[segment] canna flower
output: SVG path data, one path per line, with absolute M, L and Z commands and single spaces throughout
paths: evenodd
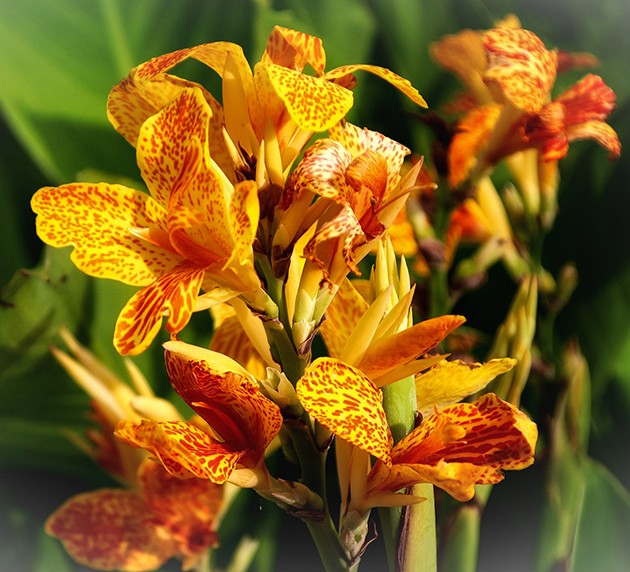
M 380 134 L 345 123 L 330 130 L 330 138 L 317 141 L 308 151 L 289 179 L 284 199 L 288 211 L 317 198 L 301 217 L 302 231 L 313 228 L 312 235 L 303 247 L 304 262 L 294 259 L 292 263 L 300 265 L 301 277 L 295 293 L 294 338 L 298 347 L 309 338 L 339 285 L 350 271 L 358 272 L 357 263 L 372 250 L 376 241 L 394 221 L 413 189 L 422 162 L 418 162 L 403 178 L 400 173 L 404 158 L 410 152 L 406 147 Z
M 167 331 L 177 334 L 188 322 L 193 311 L 241 294 L 255 306 L 266 298 L 254 268 L 252 244 L 255 237 L 259 214 L 256 184 L 252 180 L 232 184 L 207 152 L 208 126 L 213 112 L 197 88 L 189 88 L 143 124 L 139 134 L 138 163 L 150 194 L 119 185 L 78 183 L 40 189 L 32 199 L 32 208 L 37 214 L 37 232 L 41 239 L 54 246 L 74 245 L 72 260 L 82 270 L 92 276 L 115 279 L 141 288 L 121 311 L 115 328 L 114 343 L 120 354 L 138 354 L 146 348 L 159 330 L 164 314 L 168 315 Z
M 265 488 L 270 478 L 264 466 L 264 453 L 278 433 L 282 424 L 282 416 L 278 407 L 260 392 L 258 383 L 248 371 L 227 356 L 177 341 L 164 344 L 168 375 L 175 390 L 201 418 L 200 422 L 168 421 L 162 422 L 146 420 L 138 422 L 127 420 L 119 423 L 115 435 L 124 442 L 147 450 L 158 459 L 169 473 L 180 478 L 198 477 L 220 484 L 230 481 L 241 486 Z
M 223 488 L 206 480 L 194 479 L 183 481 L 175 479 L 143 453 L 113 438 L 113 429 L 116 423 L 126 417 L 138 420 L 143 416 L 161 420 L 181 418 L 170 402 L 155 397 L 146 380 L 130 361 L 125 362 L 134 388 L 120 380 L 65 330 L 60 333 L 74 357 L 53 347 L 53 353 L 59 362 L 92 398 L 96 421 L 100 426 L 100 431 L 93 429 L 88 432 L 88 442 L 75 435 L 70 436 L 75 443 L 125 486 L 125 488 L 105 488 L 76 495 L 68 500 L 47 519 L 45 527 L 47 533 L 60 539 L 68 552 L 78 563 L 102 570 L 147 571 L 155 569 L 172 557 L 182 559 L 184 569 L 192 568 L 205 558 L 206 551 L 218 543 L 216 523 L 223 501 Z

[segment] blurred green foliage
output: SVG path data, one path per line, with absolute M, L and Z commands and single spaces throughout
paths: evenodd
M 111 345 L 113 325 L 130 289 L 108 281 L 93 282 L 76 271 L 68 261 L 68 252 L 45 252 L 35 234 L 29 199 L 37 187 L 85 178 L 87 171 L 109 179 L 138 178 L 133 149 L 108 125 L 105 110 L 107 93 L 134 65 L 171 50 L 217 40 L 237 41 L 256 62 L 272 25 L 279 24 L 321 36 L 331 68 L 342 63 L 378 63 L 410 79 L 434 108 L 456 91 L 458 83 L 430 61 L 429 43 L 465 27 L 485 28 L 512 11 L 549 46 L 594 53 L 603 61 L 599 72 L 618 95 L 618 111 L 609 119 L 624 145 L 630 141 L 630 75 L 628 71 L 630 4 L 621 0 L 530 0 L 274 0 L 0 0 L 0 223 L 6 239 L 0 258 L 0 343 L 0 570 L 75 571 L 57 544 L 40 533 L 44 517 L 73 492 L 104 484 L 104 476 L 65 440 L 59 429 L 85 427 L 86 399 L 46 353 L 60 323 L 78 332 L 96 353 L 117 369 L 121 365 Z M 576 263 L 581 282 L 569 305 L 560 316 L 558 341 L 577 336 L 590 366 L 593 391 L 590 455 L 604 464 L 584 461 L 579 485 L 582 510 L 572 570 L 615 570 L 614 563 L 628 556 L 629 506 L 626 489 L 630 484 L 630 467 L 625 436 L 630 428 L 630 228 L 630 163 L 624 155 L 616 164 L 607 162 L 603 151 L 590 142 L 573 144 L 569 157 L 562 162 L 559 218 L 547 241 L 545 264 L 554 272 L 568 260 Z M 537 499 L 508 515 L 489 507 L 482 533 L 481 570 L 491 570 L 497 550 L 524 564 L 511 570 L 533 570 L 535 539 L 523 531 L 542 502 L 541 477 L 529 482 L 525 473 L 506 485 L 495 501 L 509 503 L 511 494 Z M 381 131 L 423 153 L 427 135 L 409 118 L 407 106 L 389 86 L 361 75 L 352 120 Z M 136 360 L 161 394 L 168 392 L 159 350 Z M 217 81 L 200 66 L 186 63 L 185 77 L 206 82 Z M 486 310 L 464 303 L 458 310 L 474 319 Z M 505 307 L 487 310 L 486 315 L 503 315 Z M 492 304 L 492 279 L 484 302 Z M 562 78 L 559 88 L 575 77 Z

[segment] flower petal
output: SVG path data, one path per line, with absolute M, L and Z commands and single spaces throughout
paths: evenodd
M 139 494 L 135 492 L 116 489 L 103 489 L 73 496 L 46 520 L 45 528 L 47 533 L 60 539 L 68 552 L 79 564 L 102 570 L 121 570 L 129 572 L 137 572 L 155 570 L 166 560 L 175 554 L 176 550 L 173 543 L 159 535 L 157 530 L 150 524 L 146 506 Z
M 228 479 L 244 452 L 212 439 L 208 434 L 191 423 L 181 421 L 159 422 L 143 420 L 138 423 L 123 419 L 117 426 L 115 432 L 116 437 L 130 445 L 147 450 L 155 456 L 169 473 L 179 478 L 187 479 L 193 477 L 208 479 L 217 484 L 222 484 Z
M 395 335 L 382 338 L 372 344 L 358 366 L 369 378 L 376 379 L 409 362 L 419 357 L 437 345 L 452 331 L 462 324 L 465 320 L 462 316 L 452 315 L 443 316 L 423 321 Z
M 181 261 L 181 257 L 171 250 L 164 232 L 166 213 L 154 200 L 145 193 L 118 185 L 76 183 L 55 187 L 43 187 L 32 197 L 31 207 L 37 215 L 37 234 L 45 243 L 58 247 L 75 245 L 71 258 L 79 269 L 93 276 L 118 280 L 131 285 L 143 286 L 153 281 L 155 276 L 171 270 Z M 137 229 L 148 229 L 144 236 L 133 231 Z
M 578 125 L 570 126 L 567 130 L 567 136 L 569 141 L 592 139 L 609 151 L 609 160 L 617 159 L 621 153 L 621 144 L 617 134 L 613 128 L 605 122 L 599 121 L 589 121 Z
M 339 67 L 326 73 L 323 77 L 329 80 L 333 79 L 342 78 L 359 70 L 366 71 L 373 74 L 389 83 L 401 92 L 416 104 L 422 107 L 427 107 L 427 103 L 416 89 L 411 84 L 408 80 L 386 68 L 373 65 L 361 64 L 353 64 Z
M 319 132 L 327 130 L 342 119 L 352 107 L 353 101 L 353 96 L 350 90 L 323 79 L 305 75 L 287 68 L 272 64 L 264 65 L 269 80 L 275 91 L 284 103 L 291 117 L 300 128 L 309 131 Z
M 148 347 L 160 328 L 164 315 L 168 315 L 167 330 L 171 333 L 179 333 L 190 320 L 204 276 L 204 269 L 185 261 L 136 293 L 125 306 L 119 315 L 114 334 L 114 346 L 123 355 L 129 354 L 134 355 L 141 353 Z
M 183 344 L 165 343 L 167 372 L 174 388 L 178 393 L 221 437 L 224 441 L 241 450 L 250 450 L 250 461 L 255 464 L 262 458 L 267 447 L 279 432 L 282 424 L 282 416 L 278 407 L 261 393 L 257 384 L 248 373 L 243 374 L 241 367 L 237 364 L 233 371 L 219 371 L 211 360 L 189 358 L 176 350 Z M 209 355 L 215 353 L 206 350 Z
M 300 72 L 304 69 L 305 64 L 310 64 L 317 75 L 321 75 L 324 71 L 326 63 L 326 57 L 320 38 L 276 25 L 269 36 L 261 61 L 263 64 L 271 63 Z
M 361 371 L 337 359 L 329 358 L 321 358 L 316 360 L 308 367 L 296 386 L 297 395 L 305 409 L 325 427 L 343 439 L 378 458 L 388 465 L 390 458 L 390 435 L 382 404 L 382 393 Z
M 141 495 L 152 516 L 149 521 L 152 526 L 160 528 L 177 546 L 177 553 L 187 557 L 200 556 L 210 547 L 219 544 L 215 524 L 223 499 L 223 487 L 205 479 L 180 479 L 167 472 L 163 466 L 147 459 L 141 466 L 138 472 L 138 477 L 141 489 Z
M 533 33 L 523 29 L 505 28 L 495 28 L 485 33 L 483 43 L 488 60 L 488 65 L 484 75 L 484 80 L 491 90 L 498 87 L 499 93 L 495 93 L 498 102 L 503 103 L 505 99 L 517 108 L 527 112 L 535 112 L 541 109 L 549 96 L 550 90 L 556 78 L 557 60 L 557 53 L 546 49 L 542 41 Z
M 509 370 L 516 364 L 516 360 L 508 358 L 494 359 L 482 364 L 478 363 L 466 363 L 460 360 L 450 361 L 444 360 L 425 373 L 420 374 L 415 378 L 417 405 L 417 410 L 425 417 L 431 414 L 435 408 L 441 409 L 446 406 L 459 402 L 464 398 L 484 388 L 497 376 Z
M 326 312 L 326 319 L 319 329 L 331 357 L 339 357 L 346 343 L 358 322 L 368 309 L 368 304 L 354 287 L 351 281 L 346 279 L 341 284 Z

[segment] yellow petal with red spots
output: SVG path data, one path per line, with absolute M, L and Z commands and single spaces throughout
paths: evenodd
M 190 423 L 181 421 L 159 422 L 143 420 L 138 423 L 128 420 L 124 420 L 118 423 L 115 432 L 116 437 L 127 444 L 147 450 L 156 457 L 168 472 L 176 477 L 186 479 L 193 477 L 207 479 L 220 485 L 228 479 L 243 455 L 243 451 L 212 439 L 209 434 Z
M 411 84 L 408 80 L 386 68 L 372 65 L 362 64 L 352 64 L 343 66 L 327 72 L 323 77 L 329 80 L 338 78 L 342 78 L 359 70 L 368 72 L 373 74 L 388 82 L 416 104 L 423 107 L 427 107 L 427 103 L 416 89 Z
M 263 395 L 260 391 L 257 384 L 248 373 L 241 373 L 242 368 L 237 364 L 233 371 L 221 371 L 216 368 L 211 360 L 191 359 L 185 355 L 177 352 L 177 344 L 165 343 L 167 372 L 174 388 L 178 393 L 212 428 L 227 443 L 236 449 L 248 451 L 248 459 L 255 465 L 262 457 L 265 450 L 278 433 L 282 424 L 282 416 L 277 405 Z
M 343 348 L 360 319 L 368 309 L 368 304 L 354 287 L 351 281 L 346 279 L 340 285 L 338 290 L 326 312 L 326 319 L 319 329 L 331 357 L 339 357 Z
M 295 71 L 273 64 L 267 64 L 265 68 L 270 82 L 278 96 L 282 99 L 291 117 L 300 128 L 309 131 L 321 132 L 328 129 L 341 120 L 351 108 L 353 103 L 353 96 L 350 90 L 323 79 L 305 75 Z
M 162 465 L 147 459 L 139 468 L 138 475 L 141 496 L 152 515 L 149 524 L 160 529 L 176 546 L 176 553 L 188 558 L 203 555 L 208 548 L 219 544 L 215 523 L 222 504 L 224 487 L 205 479 L 192 478 L 188 479 L 180 479 L 167 472 Z
M 382 393 L 361 371 L 335 358 L 321 358 L 316 360 L 308 367 L 296 386 L 297 395 L 305 409 L 325 427 L 343 439 L 376 457 L 388 465 L 390 461 L 390 435 L 382 404 Z
M 138 572 L 155 570 L 176 552 L 174 543 L 160 535 L 156 528 L 151 525 L 147 508 L 141 497 L 135 492 L 116 489 L 103 489 L 73 496 L 51 515 L 46 522 L 45 527 L 47 533 L 60 539 L 73 559 L 82 565 L 101 570 L 120 570 L 128 572 Z
M 320 38 L 297 31 L 279 26 L 275 26 L 268 39 L 261 61 L 265 64 L 271 63 L 301 72 L 306 64 L 310 64 L 317 75 L 321 75 L 324 71 L 326 63 L 326 57 Z
M 557 61 L 557 53 L 546 49 L 542 41 L 533 33 L 523 29 L 503 28 L 496 28 L 484 33 L 483 42 L 488 61 L 484 76 L 484 80 L 500 103 L 508 101 L 517 108 L 527 112 L 535 112 L 541 109 L 548 98 L 556 77 Z
M 395 335 L 382 338 L 371 345 L 358 366 L 370 379 L 376 379 L 417 358 L 436 346 L 451 332 L 466 320 L 461 316 L 455 315 L 447 315 L 423 321 Z
M 115 327 L 114 344 L 117 350 L 123 355 L 137 355 L 148 347 L 159 330 L 164 316 L 168 315 L 167 329 L 171 334 L 180 332 L 190 320 L 204 276 L 204 269 L 185 261 L 136 293 L 128 302 L 120 313 Z
M 502 470 L 521 470 L 532 464 L 537 436 L 537 427 L 526 415 L 510 404 L 499 399 L 493 394 L 487 394 L 476 402 L 452 405 L 424 420 L 421 425 L 400 441 L 392 450 L 393 471 L 385 466 L 375 470 L 372 486 L 382 490 L 394 490 L 419 482 L 432 471 L 436 478 L 429 481 L 446 490 L 457 499 L 468 500 L 474 492 L 474 484 L 487 484 L 499 482 L 503 477 Z
M 36 223 L 38 236 L 49 245 L 59 247 L 75 245 L 71 258 L 79 269 L 93 276 L 114 279 L 132 285 L 143 286 L 153 281 L 155 276 L 171 270 L 181 261 L 181 257 L 174 252 L 170 246 L 165 231 L 166 212 L 147 194 L 118 185 L 76 183 L 55 187 L 46 187 L 39 190 L 31 199 L 31 207 L 37 215 Z M 138 229 L 146 230 L 145 234 L 137 233 Z
M 146 120 L 140 130 L 137 148 L 137 160 L 143 177 L 154 199 L 167 209 L 172 195 L 185 186 L 203 163 L 208 134 L 209 123 L 212 112 L 199 89 L 186 89 L 158 113 Z M 201 152 L 191 148 L 192 141 L 198 141 Z
M 516 364 L 516 360 L 510 358 L 492 359 L 485 363 L 467 363 L 459 360 L 451 361 L 444 360 L 426 372 L 420 374 L 415 377 L 417 409 L 423 416 L 428 416 L 433 412 L 435 407 L 439 409 L 458 402 L 470 395 L 484 388 L 497 376 L 510 370 Z
M 235 267 L 244 266 L 249 262 L 249 266 L 253 269 L 253 253 L 252 246 L 256 237 L 260 213 L 260 205 L 258 197 L 258 188 L 254 181 L 248 180 L 236 184 L 231 197 L 229 207 L 229 219 L 231 235 L 233 243 L 232 263 Z M 256 285 L 260 284 L 259 280 L 256 280 Z
M 613 128 L 605 122 L 599 121 L 589 121 L 574 126 L 570 126 L 567 130 L 567 137 L 569 141 L 589 139 L 595 141 L 609 152 L 608 158 L 611 160 L 617 159 L 621 153 L 621 144 L 617 134 Z
M 466 179 L 472 168 L 476 165 L 477 157 L 487 143 L 501 113 L 501 105 L 496 104 L 472 109 L 458 124 L 457 131 L 450 144 L 448 151 L 449 185 L 456 187 Z

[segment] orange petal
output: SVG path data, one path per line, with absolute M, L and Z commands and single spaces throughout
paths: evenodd
M 156 275 L 171 270 L 181 261 L 181 257 L 171 250 L 164 231 L 166 212 L 145 193 L 118 185 L 75 183 L 56 187 L 41 188 L 31 199 L 31 207 L 37 215 L 37 234 L 45 243 L 58 247 L 75 245 L 71 258 L 79 269 L 93 276 L 114 279 L 137 286 L 143 286 L 153 281 Z M 132 231 L 136 229 L 149 229 L 144 237 Z
M 214 525 L 223 500 L 223 487 L 205 479 L 178 479 L 166 471 L 163 466 L 147 459 L 140 467 L 138 474 L 142 497 L 147 507 L 154 514 L 150 520 L 151 525 L 160 528 L 170 540 L 177 544 L 177 553 L 187 557 L 203 554 L 210 547 L 218 544 L 218 536 Z
M 498 88 L 499 93 L 494 94 L 500 103 L 508 101 L 517 108 L 527 112 L 535 112 L 541 109 L 548 97 L 556 77 L 557 59 L 557 52 L 547 50 L 541 40 L 533 33 L 523 29 L 505 28 L 496 28 L 484 33 L 483 42 L 488 60 L 488 65 L 483 79 L 491 89 Z
M 609 160 L 617 159 L 621 153 L 621 144 L 617 134 L 611 126 L 601 121 L 589 121 L 578 125 L 572 126 L 567 129 L 567 136 L 569 141 L 588 139 L 592 139 L 609 151 Z
M 186 89 L 158 113 L 147 119 L 140 130 L 137 149 L 137 160 L 143 177 L 154 199 L 167 209 L 172 194 L 184 187 L 191 177 L 195 175 L 199 164 L 202 160 L 208 138 L 209 123 L 212 112 L 199 89 Z M 200 143 L 201 153 L 189 153 L 191 142 L 196 140 Z
M 143 420 L 138 423 L 128 420 L 122 420 L 117 426 L 115 432 L 116 437 L 128 444 L 148 451 L 155 456 L 169 473 L 179 478 L 187 479 L 193 477 L 208 479 L 214 483 L 221 484 L 228 479 L 242 456 L 243 452 L 213 440 L 209 434 L 190 423 L 180 421 L 158 422 Z
M 359 364 L 359 368 L 371 379 L 376 379 L 417 358 L 437 345 L 452 331 L 462 324 L 465 320 L 462 316 L 452 315 L 443 316 L 423 321 L 393 336 L 389 336 L 381 339 L 372 344 Z
M 148 347 L 160 328 L 164 315 L 168 315 L 167 330 L 171 333 L 179 333 L 190 320 L 204 276 L 204 269 L 185 261 L 138 292 L 131 298 L 119 315 L 114 334 L 114 346 L 123 355 L 129 354 L 134 355 L 142 352 Z
M 262 63 L 267 64 L 271 63 L 301 72 L 306 64 L 310 64 L 317 75 L 321 75 L 325 71 L 326 57 L 320 38 L 276 25 L 269 36 L 265 50 L 261 59 Z
M 282 424 L 282 416 L 277 405 L 264 396 L 251 378 L 237 371 L 219 372 L 208 361 L 189 359 L 183 355 L 167 350 L 165 354 L 168 375 L 175 390 L 221 437 L 224 441 L 237 449 L 250 451 L 250 459 L 254 464 L 258 462 L 268 446 L 278 433 Z
M 339 67 L 326 73 L 323 77 L 329 80 L 343 77 L 353 73 L 359 70 L 366 71 L 375 75 L 386 81 L 396 88 L 416 104 L 423 107 L 427 107 L 427 104 L 416 88 L 414 88 L 408 80 L 386 68 L 372 65 L 360 64 L 354 64 Z
M 305 75 L 274 64 L 265 65 L 269 80 L 275 91 L 284 103 L 291 117 L 300 128 L 309 131 L 319 132 L 327 130 L 342 119 L 352 107 L 353 101 L 352 92 L 340 86 L 320 78 Z
M 344 346 L 358 322 L 368 309 L 368 304 L 355 288 L 350 280 L 345 279 L 340 285 L 326 312 L 326 319 L 319 329 L 331 357 L 339 357 Z
M 428 371 L 415 377 L 417 405 L 417 410 L 424 416 L 430 415 L 436 407 L 440 409 L 446 406 L 459 402 L 464 398 L 484 388 L 497 376 L 509 370 L 516 364 L 516 360 L 508 358 L 490 360 L 485 363 L 468 363 L 458 360 L 441 362 Z
M 536 425 L 521 411 L 491 394 L 487 394 L 478 401 L 450 406 L 424 420 L 421 425 L 400 441 L 392 450 L 394 472 L 384 468 L 377 469 L 373 478 L 373 486 L 382 489 L 392 490 L 423 481 L 415 480 L 418 476 L 433 474 L 438 480 L 430 480 L 460 500 L 468 500 L 474 492 L 474 484 L 496 483 L 502 479 L 502 470 L 510 469 L 516 470 L 525 468 L 533 463 L 537 431 Z
M 387 465 L 390 461 L 390 435 L 382 404 L 382 393 L 361 371 L 335 358 L 321 358 L 314 361 L 306 370 L 296 387 L 297 395 L 305 409 L 325 427 L 343 439 L 380 459 Z
M 151 525 L 147 507 L 138 493 L 116 489 L 102 489 L 95 491 L 76 495 L 63 504 L 46 522 L 45 527 L 47 533 L 60 539 L 68 552 L 79 564 L 102 570 L 121 570 L 131 572 L 137 572 L 154 570 L 160 567 L 162 563 L 176 553 L 176 548 L 173 543 L 159 535 L 158 531 Z

